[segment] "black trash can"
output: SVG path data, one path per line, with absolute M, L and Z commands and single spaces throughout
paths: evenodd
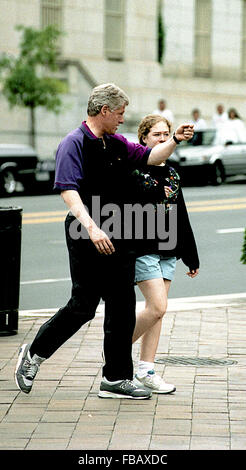
M 20 283 L 21 241 L 22 217 L 22 207 L 0 207 L 0 336 L 15 335 L 18 331 L 19 297 Z

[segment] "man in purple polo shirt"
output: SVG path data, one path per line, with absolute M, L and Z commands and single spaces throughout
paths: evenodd
M 174 135 L 167 142 L 156 145 L 152 150 L 137 144 L 128 142 L 123 136 L 116 134 L 118 126 L 124 122 L 124 113 L 129 101 L 123 90 L 113 84 L 104 84 L 93 89 L 88 102 L 88 120 L 64 138 L 57 149 L 56 162 L 55 188 L 59 190 L 63 199 L 70 211 L 65 222 L 66 238 L 69 255 L 72 284 L 72 295 L 66 306 L 62 308 L 40 328 L 32 344 L 26 344 L 21 347 L 15 373 L 17 386 L 25 393 L 30 392 L 37 372 L 41 363 L 48 358 L 83 325 L 95 316 L 96 308 L 102 298 L 105 302 L 104 339 L 105 363 L 103 367 L 103 375 L 98 396 L 104 398 L 119 398 L 146 399 L 151 396 L 151 391 L 143 388 L 139 388 L 133 384 L 132 337 L 135 325 L 135 308 L 136 304 L 134 285 L 135 259 L 134 245 L 118 237 L 113 238 L 102 229 L 102 225 L 93 219 L 93 205 L 100 200 L 100 209 L 104 209 L 107 204 L 113 204 L 120 209 L 128 202 L 127 179 L 129 171 L 149 165 L 159 165 L 168 158 L 180 141 L 190 139 L 193 135 L 193 126 L 188 124 L 179 126 Z

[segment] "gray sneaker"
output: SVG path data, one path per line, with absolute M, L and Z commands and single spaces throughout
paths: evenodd
M 15 371 L 15 380 L 17 385 L 19 389 L 25 393 L 29 393 L 31 391 L 34 379 L 39 369 L 40 364 L 44 359 L 34 355 L 35 359 L 30 357 L 29 349 L 31 345 L 27 344 L 23 344 L 20 349 L 19 354 L 17 365 Z
M 101 381 L 100 390 L 98 394 L 99 398 L 125 398 L 138 400 L 143 399 L 149 399 L 152 395 L 151 391 L 135 385 L 133 383 L 131 380 L 126 379 L 121 381 L 116 384 L 110 384 L 103 380 Z

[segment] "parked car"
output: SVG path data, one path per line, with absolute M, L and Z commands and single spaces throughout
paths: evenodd
M 0 195 L 2 196 L 11 195 L 15 193 L 18 187 L 18 183 L 21 183 L 22 190 L 34 192 L 44 188 L 50 190 L 53 188 L 55 171 L 55 159 L 53 158 L 43 160 L 39 158 L 36 151 L 31 146 L 19 144 L 0 144 Z
M 0 193 L 3 195 L 12 195 L 16 190 L 17 182 L 21 182 L 25 189 L 32 185 L 35 181 L 36 170 L 38 161 L 38 157 L 34 149 L 28 145 L 14 144 L 0 144 Z
M 236 143 L 227 140 L 225 134 L 214 129 L 207 129 L 202 131 L 195 131 L 193 138 L 189 141 L 183 142 L 177 147 L 177 152 L 179 159 L 180 172 L 183 178 L 183 183 L 191 177 L 204 182 L 218 185 L 224 182 L 227 176 L 246 175 L 246 143 Z

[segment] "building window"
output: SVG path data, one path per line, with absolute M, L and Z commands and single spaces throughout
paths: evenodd
M 107 59 L 116 60 L 123 60 L 124 56 L 124 4 L 124 0 L 105 0 L 105 30 L 104 34 L 105 48 L 105 54 Z
M 212 15 L 212 9 L 211 0 L 196 0 L 195 5 L 195 33 L 194 56 L 194 71 L 196 76 L 206 77 L 210 76 L 211 72 L 211 37 Z
M 58 28 L 56 29 L 62 30 L 62 12 L 63 0 L 41 0 L 41 28 L 45 28 L 48 26 L 52 25 L 56 27 Z
M 242 40 L 241 48 L 242 46 L 241 58 L 241 62 L 242 78 L 245 79 L 246 77 L 246 0 L 243 0 L 242 5 L 242 35 L 241 42 Z

